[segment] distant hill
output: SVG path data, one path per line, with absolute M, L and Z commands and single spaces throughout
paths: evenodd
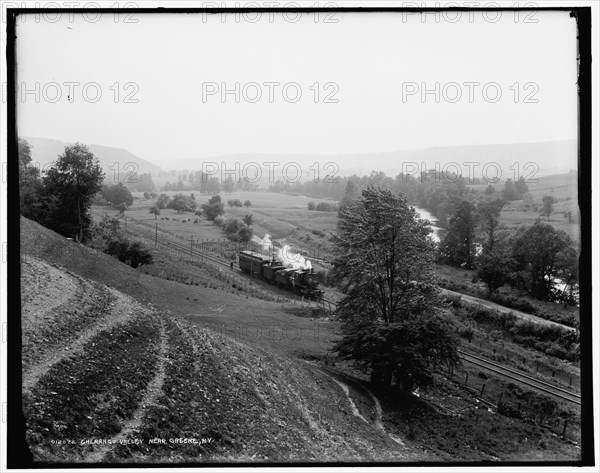
M 433 169 L 438 162 L 442 166 L 453 161 L 461 166 L 463 175 L 467 178 L 469 169 L 463 163 L 472 162 L 480 163 L 475 169 L 475 177 L 481 177 L 482 167 L 488 163 L 497 163 L 502 172 L 502 178 L 513 178 L 514 171 L 510 167 L 516 162 L 520 164 L 519 175 L 527 175 L 533 168 L 525 170 L 521 167 L 526 163 L 533 162 L 539 166 L 535 176 L 541 176 L 566 173 L 577 168 L 577 140 L 562 140 L 558 141 L 512 144 L 500 144 L 440 147 L 390 152 L 334 155 L 308 154 L 271 154 L 251 153 L 215 156 L 206 158 L 175 159 L 159 163 L 166 169 L 177 169 L 200 170 L 203 162 L 227 163 L 228 168 L 233 168 L 233 163 L 239 162 L 243 168 L 244 163 L 256 162 L 260 164 L 271 161 L 280 163 L 295 162 L 301 165 L 304 178 L 314 178 L 314 173 L 308 168 L 315 163 L 319 163 L 321 177 L 325 176 L 328 170 L 323 167 L 327 162 L 334 162 L 340 167 L 337 175 L 368 174 L 372 171 L 382 171 L 389 175 L 396 175 L 401 172 L 403 163 L 424 163 L 425 169 Z M 268 168 L 264 167 L 264 172 L 268 172 Z
M 107 176 L 112 176 L 116 168 L 113 163 L 119 163 L 118 169 L 120 174 L 124 177 L 130 172 L 134 170 L 133 168 L 124 168 L 127 163 L 134 163 L 137 167 L 138 174 L 147 173 L 151 173 L 155 174 L 162 170 L 160 167 L 131 153 L 126 149 L 83 143 L 87 145 L 90 150 L 100 161 L 101 165 Z M 42 168 L 47 164 L 55 161 L 58 156 L 63 153 L 66 145 L 71 144 L 59 140 L 35 137 L 24 137 L 32 147 L 32 158 L 34 163 L 38 163 Z M 113 166 L 112 170 L 109 168 Z

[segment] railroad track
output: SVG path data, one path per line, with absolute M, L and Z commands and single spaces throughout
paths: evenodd
M 225 268 L 230 269 L 230 264 L 218 257 L 208 250 L 200 250 L 197 244 L 188 245 L 176 237 L 167 233 L 163 232 L 159 229 L 162 234 L 159 239 L 159 244 L 165 245 L 166 244 L 177 251 L 194 257 L 198 257 L 209 261 Z M 148 239 L 154 241 L 156 236 L 154 231 L 145 227 L 137 222 L 129 219 L 127 224 L 136 226 L 134 233 L 138 233 Z
M 578 394 L 545 382 L 518 371 L 505 367 L 487 359 L 459 350 L 459 355 L 461 359 L 475 365 L 523 384 L 560 399 L 565 400 L 581 406 L 581 398 Z
M 184 242 L 172 234 L 164 232 L 159 229 L 162 234 L 158 240 L 160 244 L 169 246 L 177 251 L 188 255 L 193 258 L 196 257 L 207 260 L 228 270 L 230 269 L 230 263 L 211 253 L 210 250 L 203 249 L 192 241 L 190 245 Z M 151 230 L 133 219 L 129 219 L 127 224 L 135 226 L 135 230 L 129 229 L 132 233 L 140 235 L 147 239 L 154 241 L 156 237 L 156 230 Z M 337 307 L 336 303 L 325 299 L 319 299 L 317 302 L 321 301 L 335 308 Z M 267 289 L 271 285 L 261 284 L 262 289 Z M 236 271 L 236 275 L 241 276 L 244 274 L 240 271 Z M 251 278 L 262 283 L 262 280 L 250 277 Z

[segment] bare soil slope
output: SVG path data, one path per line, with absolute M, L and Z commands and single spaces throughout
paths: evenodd
M 108 257 L 69 241 L 29 221 L 23 220 L 21 277 L 23 345 L 23 408 L 27 424 L 27 440 L 36 461 L 65 463 L 132 462 L 141 463 L 180 462 L 351 461 L 419 461 L 416 451 L 393 439 L 366 416 L 356 415 L 356 407 L 343 388 L 331 377 L 310 364 L 232 340 L 173 315 L 167 307 L 142 302 L 157 299 L 142 278 L 150 278 Z M 261 300 L 261 308 L 276 310 Z M 157 284 L 178 284 L 158 279 Z M 130 296 L 138 294 L 141 301 Z

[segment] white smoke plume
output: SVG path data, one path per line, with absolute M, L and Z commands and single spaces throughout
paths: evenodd
M 262 239 L 255 235 L 252 237 L 252 241 L 256 244 L 260 246 L 265 256 L 270 255 L 272 251 L 275 257 L 287 267 L 297 269 L 308 269 L 312 268 L 312 263 L 299 253 L 294 252 L 290 245 L 284 245 L 283 248 L 278 248 L 274 247 L 271 238 L 270 234 L 265 234 Z
M 295 269 L 308 269 L 312 268 L 312 263 L 299 253 L 295 253 L 289 245 L 284 245 L 283 248 L 278 249 L 278 258 L 285 266 L 294 268 Z
M 271 236 L 269 234 L 265 234 L 263 238 L 262 239 L 255 235 L 252 237 L 252 241 L 260 246 L 261 246 L 262 250 L 267 252 L 271 251 L 273 245 L 271 240 Z

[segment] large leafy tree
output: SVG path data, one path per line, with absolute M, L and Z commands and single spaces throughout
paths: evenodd
M 175 210 L 179 213 L 182 213 L 188 211 L 194 211 L 197 206 L 196 201 L 192 197 L 181 194 L 176 194 L 173 199 L 168 202 L 167 208 Z
M 39 169 L 32 164 L 31 147 L 29 143 L 23 139 L 18 139 L 18 156 L 20 207 L 21 213 L 25 216 L 29 218 L 37 219 L 39 211 L 39 195 L 41 183 Z
M 432 370 L 439 364 L 457 365 L 457 340 L 439 296 L 439 289 L 434 282 L 432 267 L 435 249 L 428 222 L 419 219 L 416 211 L 407 205 L 406 197 L 371 186 L 363 190 L 361 197 L 351 202 L 341 210 L 337 234 L 334 238 L 336 253 L 332 273 L 338 281 L 345 295 L 338 305 L 338 310 L 343 323 L 343 337 L 336 345 L 335 349 L 341 357 L 353 360 L 361 367 L 370 372 L 372 381 L 386 385 L 395 384 L 402 389 L 409 390 L 416 386 L 426 387 L 432 383 Z
M 58 157 L 55 165 L 48 170 L 43 180 L 44 188 L 44 193 L 52 202 L 48 205 L 45 225 L 66 236 L 74 236 L 81 242 L 89 236 L 89 231 L 92 220 L 89 212 L 92 200 L 95 195 L 102 187 L 104 174 L 98 160 L 85 145 L 77 143 L 65 147 L 64 153 Z
M 555 202 L 555 200 L 553 196 L 544 196 L 542 199 L 542 208 L 541 215 L 547 217 L 547 221 L 551 220 L 550 219 L 550 216 L 553 212 L 553 205 Z
M 515 262 L 512 257 L 510 246 L 504 241 L 497 241 L 493 247 L 488 244 L 484 246 L 482 254 L 478 257 L 478 275 L 481 280 L 485 282 L 488 288 L 488 297 L 491 297 L 495 291 L 503 286 L 508 280 L 513 270 Z
M 500 225 L 500 217 L 501 211 L 506 202 L 501 199 L 492 200 L 488 199 L 478 202 L 477 209 L 480 223 L 486 236 L 485 246 L 489 249 L 493 251 L 496 240 L 496 233 Z
M 221 215 L 225 212 L 224 208 L 224 204 L 223 204 L 219 195 L 213 195 L 209 200 L 207 204 L 203 204 L 202 207 L 203 213 L 206 215 L 207 219 L 212 221 L 216 218 Z
M 351 202 L 359 196 L 359 190 L 357 186 L 355 181 L 349 179 L 346 184 L 345 192 L 344 196 L 339 205 L 338 215 L 341 215 L 341 211 L 347 207 Z
M 162 193 L 164 194 L 161 194 L 156 202 L 156 207 L 157 205 L 158 209 L 166 209 L 171 200 L 171 198 L 169 195 Z
M 543 223 L 538 219 L 533 226 L 529 227 L 515 242 L 513 249 L 513 255 L 518 264 L 518 269 L 524 272 L 528 275 L 530 290 L 533 296 L 542 300 L 551 300 L 555 298 L 557 292 L 555 288 L 557 279 L 569 270 L 574 265 L 570 261 L 574 252 L 572 241 L 565 231 L 559 230 L 548 224 Z
M 452 265 L 464 267 L 468 269 L 472 269 L 474 265 L 476 253 L 476 230 L 478 223 L 478 216 L 476 212 L 474 204 L 468 201 L 464 200 L 459 205 L 457 209 L 451 218 L 448 226 L 447 233 L 440 245 L 440 253 L 443 260 Z
M 149 212 L 155 215 L 155 219 L 157 219 L 158 215 L 160 215 L 161 212 L 159 208 L 155 205 L 154 205 L 150 207 Z
M 133 197 L 129 189 L 122 184 L 124 183 L 120 183 L 110 186 L 106 186 L 100 191 L 100 195 L 110 204 L 115 207 L 122 203 L 126 205 L 127 207 L 133 205 Z

